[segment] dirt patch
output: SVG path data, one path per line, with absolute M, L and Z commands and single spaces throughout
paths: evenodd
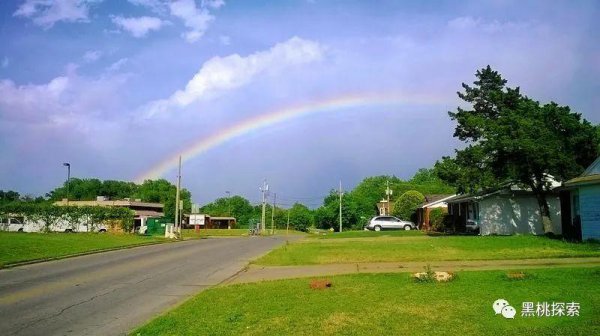
M 322 289 L 331 288 L 332 286 L 332 284 L 330 280 L 324 279 L 312 279 L 310 283 L 310 288 L 313 289 Z

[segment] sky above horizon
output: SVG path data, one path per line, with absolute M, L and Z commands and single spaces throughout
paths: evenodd
M 192 192 L 193 201 L 204 204 L 230 192 L 258 202 L 261 196 L 259 188 L 265 178 L 283 205 L 299 201 L 315 207 L 340 180 L 348 190 L 370 175 L 393 175 L 408 180 L 419 168 L 432 166 L 442 155 L 450 155 L 460 143 L 452 137 L 455 125 L 446 114 L 461 104 L 456 94 L 462 83 L 473 83 L 475 72 L 488 64 L 501 73 L 511 87 L 520 86 L 523 93 L 543 103 L 553 101 L 568 106 L 596 125 L 600 122 L 600 20 L 599 1 L 351 1 L 289 0 L 282 1 L 164 0 L 4 0 L 0 6 L 0 189 L 40 196 L 64 183 L 67 174 L 62 162 L 70 162 L 72 177 L 135 181 L 143 177 L 164 178 L 174 182 L 177 174 L 172 158 L 183 155 L 183 186 Z M 287 117 L 274 117 L 288 111 Z

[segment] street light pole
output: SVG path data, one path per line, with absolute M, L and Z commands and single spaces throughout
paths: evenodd
M 67 198 L 66 196 L 67 203 L 67 205 L 69 201 L 69 197 L 70 181 L 70 167 L 71 167 L 70 163 L 65 163 L 67 162 L 63 163 L 64 164 L 62 165 L 67 167 L 67 179 L 66 183 L 67 191 Z
M 231 210 L 230 195 L 230 191 L 225 191 L 225 192 L 227 195 L 228 214 L 229 217 L 231 217 Z

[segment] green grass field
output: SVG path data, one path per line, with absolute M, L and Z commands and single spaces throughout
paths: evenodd
M 175 309 L 133 332 L 132 335 L 533 335 L 600 335 L 600 268 L 544 269 L 526 271 L 527 278 L 520 280 L 510 280 L 504 271 L 460 272 L 454 281 L 447 283 L 415 283 L 407 273 L 393 274 L 361 274 L 328 277 L 334 286 L 327 289 L 309 289 L 309 279 L 297 279 L 229 286 L 206 290 Z M 522 302 L 575 302 L 580 304 L 580 316 L 521 317 Z M 518 311 L 514 320 L 493 314 L 492 303 L 501 298 L 506 300 Z
M 96 233 L 28 233 L 0 232 L 0 268 L 7 265 L 27 261 L 48 259 L 80 253 L 133 245 L 145 244 L 164 241 L 164 238 L 124 234 Z
M 443 235 L 431 236 L 415 231 L 397 231 L 395 232 L 350 232 L 339 234 L 333 234 L 322 236 L 312 236 L 279 248 L 257 260 L 255 264 L 275 266 L 345 263 L 454 260 L 482 260 L 543 258 L 600 256 L 600 243 L 571 243 L 542 236 L 521 235 L 517 236 L 447 236 Z

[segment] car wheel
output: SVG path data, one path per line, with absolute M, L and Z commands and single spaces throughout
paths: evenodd
M 375 231 L 381 231 L 381 227 L 378 225 L 377 224 L 374 228 Z
M 412 229 L 410 225 L 405 225 L 404 228 L 404 230 L 408 231 Z
M 24 232 L 23 228 L 19 228 L 18 231 L 19 232 Z
M 101 229 L 100 231 L 99 229 L 99 233 L 106 233 L 106 229 Z
M 65 229 L 65 231 L 63 232 L 68 233 L 73 233 L 73 230 L 71 229 Z

